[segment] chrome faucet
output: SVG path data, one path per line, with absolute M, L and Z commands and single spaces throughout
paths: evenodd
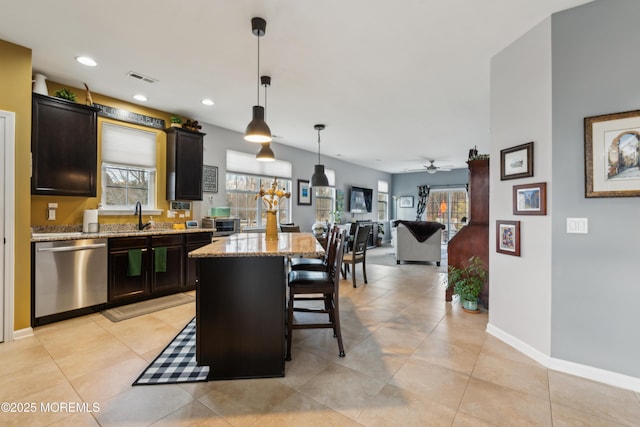
M 142 221 L 142 209 L 141 202 L 137 201 L 135 205 L 135 208 L 134 215 L 138 215 L 138 230 L 142 230 L 151 224 L 149 223 L 143 224 Z

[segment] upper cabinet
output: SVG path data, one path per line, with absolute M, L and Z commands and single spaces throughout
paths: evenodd
M 97 109 L 62 99 L 33 93 L 32 107 L 32 178 L 31 182 L 32 194 L 96 197 L 97 164 Z
M 166 167 L 166 181 L 167 189 L 166 194 L 167 200 L 202 200 L 203 145 L 203 141 L 204 133 L 190 131 L 179 128 L 169 128 L 164 130 L 167 134 Z

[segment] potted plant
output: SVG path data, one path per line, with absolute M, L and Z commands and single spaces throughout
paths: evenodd
M 476 256 L 472 256 L 465 264 L 462 268 L 457 268 L 453 266 L 449 266 L 448 271 L 448 286 L 453 286 L 454 293 L 459 295 L 462 302 L 462 306 L 465 311 L 474 312 L 478 312 L 477 304 L 477 300 L 487 276 L 487 272 L 484 268 L 482 259 Z
M 75 102 L 76 100 L 76 94 L 66 88 L 57 91 L 55 91 L 54 95 L 59 98 L 60 98 Z
M 171 116 L 170 119 L 171 127 L 181 127 L 183 122 L 182 118 L 178 116 Z
M 382 235 L 384 235 L 384 227 L 383 223 L 379 223 L 381 222 L 377 223 L 377 239 L 376 246 L 380 247 L 381 245 L 382 247 Z

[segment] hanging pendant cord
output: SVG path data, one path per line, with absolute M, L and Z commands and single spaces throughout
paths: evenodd
M 320 130 L 318 130 L 318 164 L 321 164 L 320 159 Z
M 259 107 L 260 103 L 259 89 L 260 83 L 260 36 L 259 34 L 257 35 L 258 41 L 258 50 L 257 71 L 257 104 Z

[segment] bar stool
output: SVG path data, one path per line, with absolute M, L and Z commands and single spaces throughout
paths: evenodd
M 340 231 L 339 226 L 335 226 L 330 230 L 327 245 L 327 250 L 324 258 L 290 258 L 290 264 L 291 270 L 296 271 L 302 270 L 311 271 L 327 271 L 328 264 L 327 261 L 330 255 L 330 251 L 333 249 L 332 244 L 333 240 Z
M 340 325 L 339 306 L 339 293 L 340 273 L 343 255 L 346 231 L 342 231 L 332 240 L 328 262 L 329 267 L 327 271 L 307 271 L 303 270 L 291 271 L 288 276 L 289 298 L 287 312 L 287 347 L 286 360 L 291 360 L 292 329 L 332 328 L 338 341 L 339 357 L 345 357 Z M 294 312 L 317 313 L 328 314 L 328 323 L 294 323 Z M 295 306 L 295 302 L 304 302 L 307 301 L 324 301 L 324 308 L 311 308 Z

